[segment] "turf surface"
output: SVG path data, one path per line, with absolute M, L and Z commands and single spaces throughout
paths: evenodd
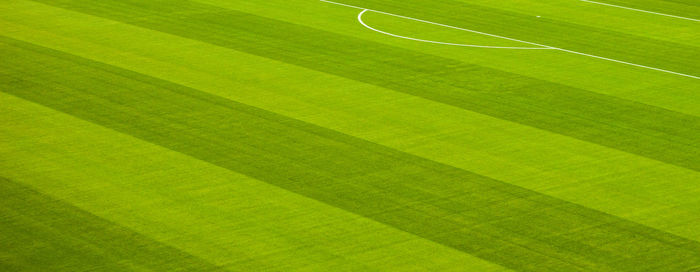
M 318 1 L 128 0 L 12 0 L 0 4 L 0 194 L 0 267 L 4 270 L 143 270 L 147 271 L 292 270 L 619 271 L 688 271 L 700 265 L 700 112 L 700 80 L 556 50 L 515 50 L 459 47 L 424 43 L 391 37 L 364 28 L 355 18 L 361 10 Z M 569 0 L 527 1 L 389 1 L 349 0 L 344 3 L 700 77 L 700 25 L 696 22 Z M 363 18 L 369 25 L 390 33 L 435 41 L 500 46 L 531 45 L 369 12 Z M 700 16 L 700 7 L 692 1 L 611 1 L 619 5 L 691 17 Z

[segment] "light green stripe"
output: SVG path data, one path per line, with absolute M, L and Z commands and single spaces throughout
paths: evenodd
M 30 267 L 40 270 L 65 271 L 110 270 L 117 271 L 132 270 L 139 267 L 153 271 L 224 271 L 210 263 L 94 215 L 64 202 L 47 196 L 29 187 L 0 176 L 0 240 L 5 242 L 0 249 L 9 259 L 1 262 L 15 263 L 24 269 Z

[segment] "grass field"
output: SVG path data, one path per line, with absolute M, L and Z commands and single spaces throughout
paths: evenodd
M 630 271 L 700 271 L 700 1 L 689 0 L 491 0 L 336 0 L 342 3 L 309 0 L 0 0 L 0 271 Z

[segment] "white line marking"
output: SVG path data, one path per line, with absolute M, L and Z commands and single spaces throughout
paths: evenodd
M 642 68 L 663 72 L 696 79 L 700 79 L 700 76 L 695 76 L 652 67 L 608 58 L 560 48 L 545 45 L 516 39 L 483 32 L 437 23 L 405 16 L 374 10 L 326 0 L 319 0 L 319 1 L 342 6 L 363 10 L 371 11 L 373 12 L 392 16 L 416 21 L 460 30 L 504 39 L 533 45 L 557 50 L 564 52 L 595 58 Z
M 586 56 L 603 60 L 605 60 L 622 64 L 653 70 L 677 75 L 696 79 L 700 79 L 700 76 L 695 76 L 687 74 L 680 73 L 653 67 L 641 65 L 623 61 L 613 59 L 594 55 L 578 52 L 560 48 L 553 48 L 561 51 L 579 55 Z
M 579 0 L 579 1 L 591 3 L 595 4 L 608 6 L 625 9 L 636 11 L 653 14 L 670 17 L 687 20 L 693 21 L 700 22 L 700 19 L 696 19 L 692 18 L 684 17 L 673 15 L 655 12 L 644 10 L 633 8 L 622 6 L 611 4 L 593 1 L 587 0 Z
M 547 47 L 552 48 L 552 47 L 539 44 L 506 37 L 488 33 L 478 31 L 469 29 L 461 28 L 443 24 L 433 22 L 414 18 L 395 14 L 364 8 L 331 1 L 327 0 L 319 0 L 327 3 L 334 4 L 349 7 L 362 10 L 366 10 L 395 17 L 407 19 L 425 23 L 436 25 L 449 28 L 475 33 L 488 36 L 514 41 L 541 47 Z
M 398 35 L 379 30 L 372 27 L 368 25 L 364 22 L 362 18 L 363 14 L 370 10 L 364 9 L 359 13 L 357 18 L 360 23 L 365 27 L 369 29 L 389 36 L 421 42 L 438 44 L 455 46 L 468 47 L 486 48 L 501 49 L 526 49 L 531 50 L 540 49 L 553 49 L 548 47 L 513 47 L 491 46 L 476 45 L 464 44 L 450 43 L 419 39 L 403 36 Z

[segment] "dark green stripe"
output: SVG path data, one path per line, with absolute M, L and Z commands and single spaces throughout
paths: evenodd
M 7 271 L 129 271 L 136 267 L 153 271 L 221 271 L 223 270 L 208 262 L 94 215 L 60 200 L 52 198 L 29 187 L 5 178 L 0 178 L 0 252 L 6 259 L 0 258 L 0 263 L 8 265 Z
M 44 2 L 50 4 L 219 45 L 388 88 L 477 112 L 542 129 L 695 170 L 700 170 L 700 118 L 664 109 L 536 79 L 389 46 L 235 11 L 184 1 L 119 1 L 53 0 Z
M 229 169 L 443 244 L 514 269 L 524 271 L 677 271 L 700 264 L 700 243 L 679 237 L 593 210 L 456 168 L 440 164 L 329 130 L 158 79 L 52 50 L 5 38 L 1 39 L 0 56 L 4 61 L 0 65 L 0 90 Z

